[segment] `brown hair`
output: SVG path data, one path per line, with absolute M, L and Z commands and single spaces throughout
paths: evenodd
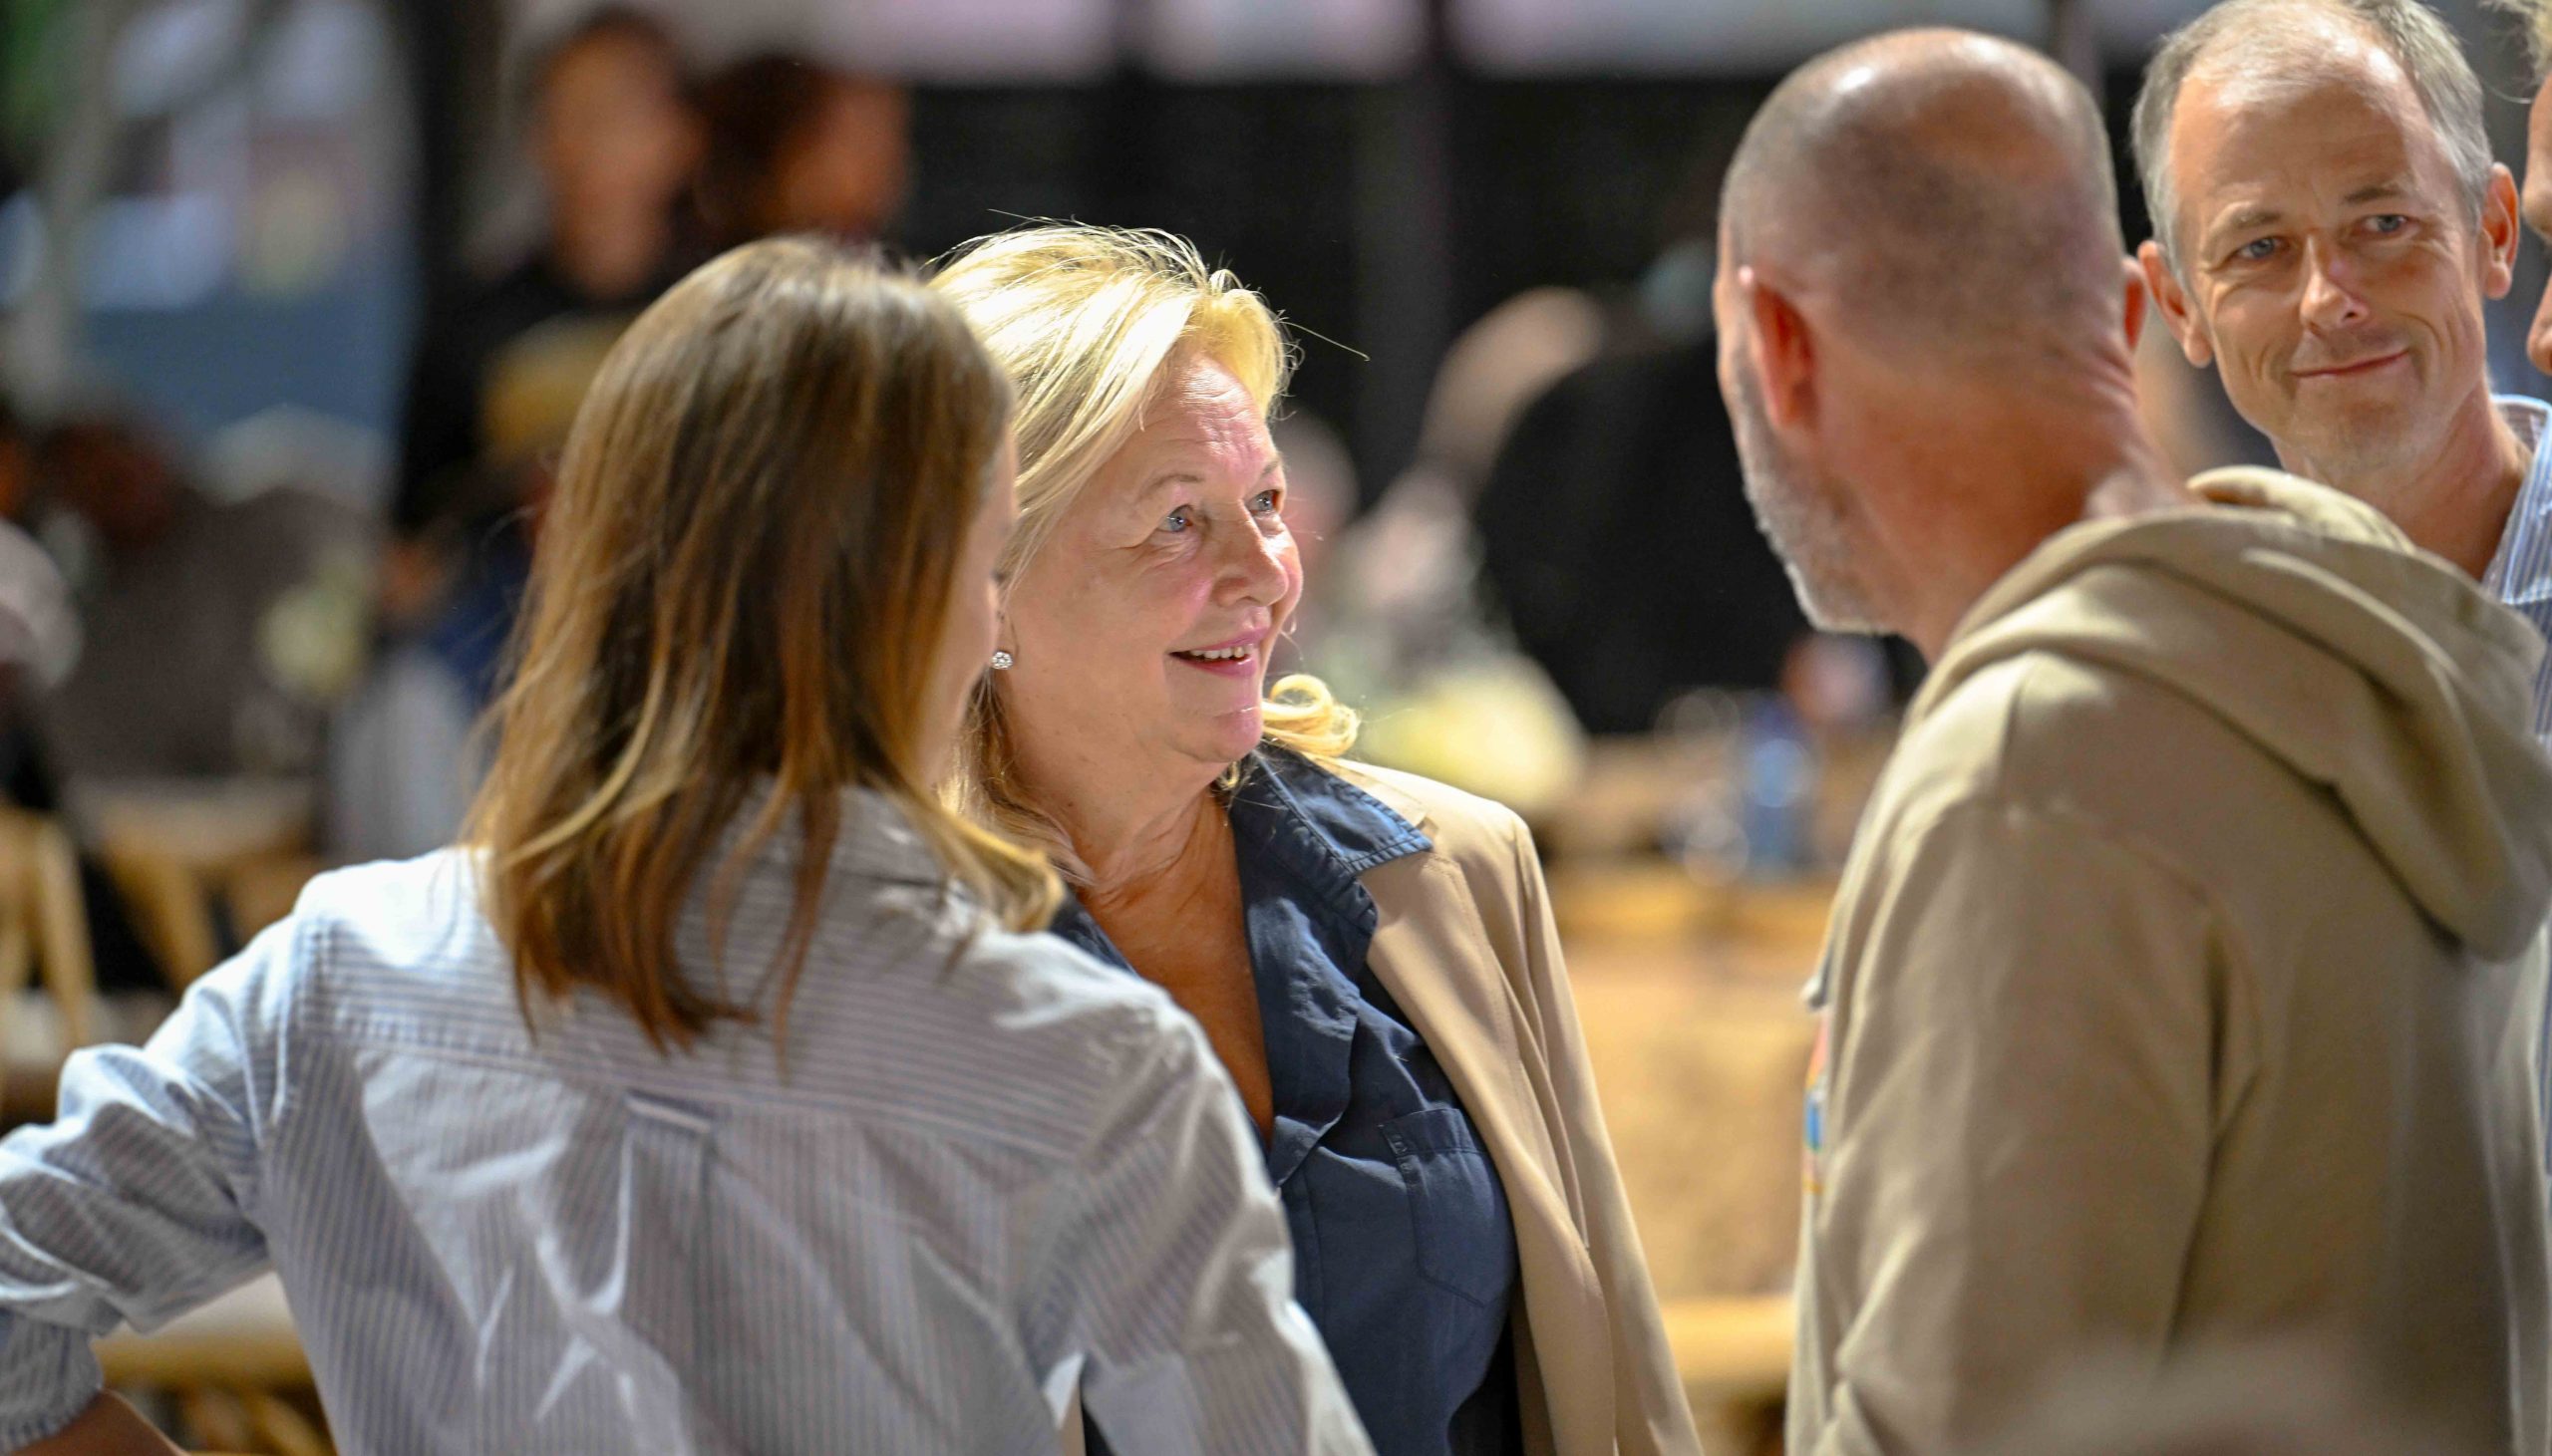
M 827 108 L 838 95 L 872 95 L 896 86 L 876 76 L 845 71 L 803 56 L 768 51 L 739 60 L 710 75 L 696 93 L 705 131 L 705 154 L 694 184 L 697 207 L 713 238 L 736 240 L 765 235 L 784 227 L 811 225 L 809 219 L 789 217 L 779 192 L 787 169 L 812 137 Z
M 899 809 L 959 884 L 1013 928 L 1043 923 L 1059 891 L 1043 863 L 950 815 L 931 792 L 919 738 L 962 538 L 984 497 L 1008 425 L 1009 388 L 953 309 L 910 278 L 829 244 L 790 237 L 743 246 L 696 270 L 641 316 L 606 359 L 565 442 L 515 646 L 518 666 L 493 718 L 499 745 L 471 819 L 489 916 L 511 952 L 524 1016 L 590 986 L 629 1011 L 658 1046 L 686 1046 L 715 1019 L 757 1019 L 756 1010 L 686 983 L 676 962 L 674 931 L 695 883 L 737 818 L 760 795 L 761 805 L 710 881 L 711 945 L 718 946 L 742 870 L 794 812 L 803 839 L 771 1021 L 779 1032 L 809 945 L 847 787 L 875 789 Z

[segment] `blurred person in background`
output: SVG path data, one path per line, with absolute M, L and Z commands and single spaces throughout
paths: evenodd
M 677 40 L 643 11 L 605 4 L 534 48 L 521 69 L 526 147 L 545 195 L 545 236 L 528 258 L 425 321 L 409 378 L 394 498 L 379 587 L 387 643 L 375 671 L 341 718 L 331 770 L 330 848 L 356 859 L 419 854 L 451 840 L 482 767 L 469 731 L 493 697 L 533 548 L 532 537 L 556 445 L 600 360 L 633 316 L 677 277 L 686 259 L 680 208 L 703 147 Z
M 323 876 L 287 920 L 197 983 L 149 1045 L 81 1051 L 63 1072 L 60 1119 L 0 1141 L 0 1449 L 48 1453 L 173 1451 L 101 1384 L 89 1340 L 127 1320 L 151 1326 L 272 1265 L 281 1276 L 336 1440 L 347 1452 L 1028 1450 L 1053 1441 L 1065 1372 L 1125 1451 L 1370 1452 L 1291 1287 L 1283 1224 L 1211 1048 L 1164 995 L 1037 935 L 1057 892 L 1045 865 L 955 818 L 932 793 L 994 639 L 995 569 L 1013 518 L 1007 385 L 953 311 L 915 282 L 828 247 L 790 239 L 728 254 L 672 290 L 615 348 L 567 446 L 492 769 L 466 847 Z
M 370 536 L 358 512 L 323 490 L 284 485 L 225 499 L 198 485 L 161 438 L 119 404 L 83 409 L 45 433 L 38 449 L 34 532 L 51 549 L 70 583 L 85 641 L 76 666 L 40 705 L 47 748 L 71 783 L 308 774 L 318 767 L 335 684 L 311 679 L 293 633 L 307 600 L 327 596 L 368 547 Z
M 1294 514 L 1305 493 L 1304 455 L 1283 435 L 1297 416 L 1277 425 L 1288 475 L 1289 522 L 1304 550 L 1303 665 L 1363 712 L 1359 755 L 1498 800 L 1530 819 L 1549 810 L 1581 780 L 1585 736 L 1548 675 L 1515 645 L 1484 591 L 1473 513 L 1481 485 L 1518 412 L 1555 379 L 1584 362 L 1601 347 L 1606 327 L 1602 308 L 1582 291 L 1552 287 L 1528 290 L 1490 310 L 1447 349 L 1430 392 L 1416 458 L 1372 509 L 1346 526 L 1334 549 L 1318 553 Z
M 906 199 L 910 171 L 909 97 L 902 86 L 882 78 L 850 74 L 811 59 L 768 52 L 734 63 L 711 76 L 700 91 L 707 132 L 707 155 L 698 173 L 697 201 L 710 238 L 720 246 L 783 233 L 812 232 L 852 241 L 884 237 Z
M 1748 515 L 1728 414 L 1717 401 L 1708 296 L 1719 167 L 1696 164 L 1692 197 L 1673 209 L 1677 232 L 1640 288 L 1634 320 L 1614 348 L 1560 378 L 1523 409 L 1495 455 L 1474 507 L 1484 575 L 1522 648 L 1547 672 L 1588 732 L 1647 733 L 1670 702 L 1694 686 L 1774 689 L 1792 648 L 1809 635 L 1780 566 Z
M 2540 448 L 2552 407 L 2532 398 L 2492 395 L 2483 330 L 2483 303 L 2509 291 L 2520 230 L 2515 183 L 2489 153 L 2479 82 L 2448 26 L 2418 0 L 2228 0 L 2166 39 L 2149 66 L 2134 110 L 2133 143 L 2156 235 L 2137 254 L 2161 316 L 2194 366 L 2212 365 L 2237 410 L 2274 443 L 2282 466 L 2376 505 L 2417 543 L 2460 567 L 2543 631 L 2552 631 L 2552 451 Z M 2552 743 L 2552 663 L 2533 688 L 2535 730 Z
M 2552 769 L 2532 739 L 2526 691 L 2543 646 L 2529 626 L 2360 501 L 2272 470 L 2175 477 L 2140 420 L 2131 359 L 2144 281 L 2123 259 L 2107 141 L 2092 99 L 2054 62 L 2010 43 L 1962 32 L 1916 30 L 1843 47 L 1794 72 L 1757 114 L 1728 177 L 1718 292 L 1723 371 L 1754 506 L 1821 628 L 1903 633 L 1934 663 L 1854 842 L 1818 977 L 1787 1449 L 1798 1456 L 1973 1452 L 2062 1368 L 2112 1350 L 2141 1370 L 2273 1327 L 2325 1337 L 2371 1371 L 2371 1389 L 2475 1454 L 2545 1450 L 2552 1306 L 2533 1057 L 2547 973 L 2537 934 L 2552 898 Z
M 977 820 L 1049 850 L 1071 885 L 1054 931 L 1126 975 L 1156 983 L 1202 1023 L 1259 1135 L 1301 1262 L 1297 1289 L 1379 1450 L 1393 1456 L 1694 1452 L 1698 1445 L 1609 1144 L 1531 835 L 1510 810 L 1436 783 L 1347 761 L 1357 718 L 1306 676 L 1266 687 L 1266 656 L 1298 603 L 1302 569 L 1286 523 L 1287 474 L 1266 426 L 1285 386 L 1287 346 L 1269 305 L 1168 234 L 1048 225 L 997 235 L 963 247 L 933 283 L 966 313 L 1019 392 L 1021 525 L 1007 551 L 993 671 L 975 697 L 964 750 L 963 799 Z
M 605 341 L 680 274 L 679 204 L 701 158 L 701 129 L 687 93 L 685 60 L 675 39 L 659 22 L 632 8 L 606 4 L 535 48 L 521 69 L 525 145 L 545 198 L 545 235 L 528 258 L 426 320 L 409 379 L 392 526 L 401 539 L 480 527 L 520 505 L 519 481 L 485 469 L 489 379 L 505 368 L 505 351 L 526 333 L 557 320 L 591 320 Z
M 32 814 L 63 819 L 67 809 L 65 789 L 42 729 L 45 698 L 69 675 L 82 654 L 82 629 L 68 583 L 46 550 L 22 528 L 36 487 L 36 453 L 20 416 L 0 399 L 0 802 Z M 77 858 L 81 902 L 98 989 L 114 998 L 129 993 L 165 994 L 170 985 L 164 969 L 136 929 L 132 912 L 102 861 L 84 847 Z M 165 1012 L 163 1000 L 143 1014 Z

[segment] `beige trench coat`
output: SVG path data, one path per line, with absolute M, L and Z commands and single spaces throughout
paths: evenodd
M 1505 807 L 1414 775 L 1350 763 L 1336 769 L 1429 835 L 1434 849 L 1379 865 L 1360 877 L 1380 915 L 1367 963 L 1411 1019 L 1454 1086 L 1506 1189 L 1522 1275 L 1513 1331 L 1527 1451 L 1537 1456 L 1628 1456 L 1699 1452 L 1699 1441 L 1664 1335 L 1658 1306 L 1607 1134 L 1566 975 L 1545 882 L 1527 828 Z

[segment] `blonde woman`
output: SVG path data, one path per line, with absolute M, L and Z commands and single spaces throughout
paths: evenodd
M 1289 1285 L 1282 1222 L 1210 1049 L 1164 998 L 1021 928 L 1042 922 L 1055 892 L 1041 864 L 951 817 L 928 791 L 992 642 L 994 565 L 1013 516 L 1006 386 L 952 310 L 914 283 L 813 242 L 746 246 L 678 284 L 612 351 L 566 444 L 493 763 L 469 848 L 323 877 L 286 922 L 199 983 L 150 1046 L 83 1052 L 64 1073 L 62 1121 L 0 1142 L 0 1450 L 170 1451 L 124 1406 L 101 1396 L 88 1338 L 126 1319 L 149 1325 L 272 1264 L 281 1273 L 340 1449 L 363 1452 L 978 1452 L 1051 1450 L 1070 1371 L 1113 1440 L 1141 1451 L 1368 1452 Z
M 1286 380 L 1286 348 L 1269 307 L 1174 236 L 1041 226 L 967 247 L 934 282 L 972 321 L 1018 391 L 1020 525 L 1008 546 L 998 647 L 968 729 L 964 802 L 978 820 L 1049 849 L 1072 883 L 1055 930 L 1095 955 L 1163 988 L 1202 1024 L 1258 1130 L 1296 1249 L 1297 1294 L 1326 1341 L 1379 1451 L 1398 1456 L 1694 1451 L 1696 1445 L 1596 1101 L 1533 846 L 1513 813 L 1436 783 L 1344 762 L 1356 723 L 1317 683 L 1297 677 L 1264 694 L 1266 652 L 1293 612 L 1302 581 L 1267 420 Z

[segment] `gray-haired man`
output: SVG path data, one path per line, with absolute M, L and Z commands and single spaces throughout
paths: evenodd
M 2455 563 L 2546 632 L 2552 626 L 2552 451 L 2537 450 L 2552 409 L 2536 399 L 2491 395 L 2483 333 L 2483 304 L 2508 292 L 2518 237 L 2518 193 L 2506 168 L 2493 163 L 2483 128 L 2481 87 L 2448 28 L 2418 0 L 2226 0 L 2162 43 L 2134 107 L 2133 142 L 2155 234 L 2137 253 L 2161 315 L 2193 365 L 2214 365 L 2235 408 L 2272 440 L 2287 470 L 2334 486 L 2380 508 L 2419 545 Z M 2552 740 L 2552 673 L 2535 683 L 2536 735 Z

